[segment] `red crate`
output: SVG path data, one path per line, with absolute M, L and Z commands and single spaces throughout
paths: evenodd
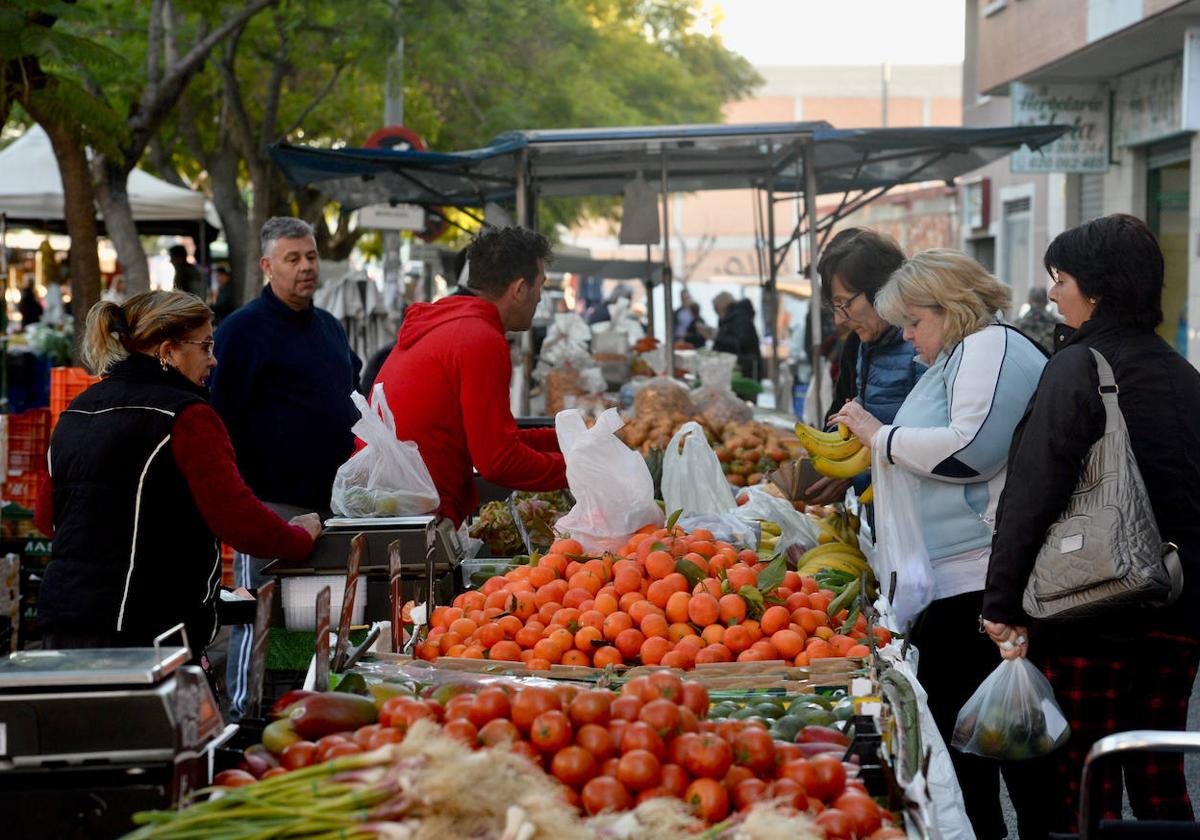
M 5 450 L 6 454 L 5 471 L 6 475 L 17 474 L 45 469 L 50 427 L 50 412 L 48 408 L 38 408 L 18 414 L 7 415 L 4 419 Z
M 82 367 L 56 367 L 51 369 L 50 410 L 50 429 L 56 424 L 59 416 L 69 405 L 74 398 L 87 388 L 99 381 L 99 377 L 92 376 Z
M 35 509 L 40 480 L 44 472 L 31 471 L 22 473 L 7 475 L 3 484 L 0 488 L 0 499 L 5 503 L 15 503 L 31 511 Z
M 229 544 L 221 543 L 221 549 L 220 553 L 221 561 L 221 573 L 222 585 L 231 589 L 235 588 L 233 563 L 234 557 L 234 549 Z

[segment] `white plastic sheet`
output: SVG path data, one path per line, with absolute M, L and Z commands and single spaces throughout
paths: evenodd
M 904 632 L 932 600 L 934 591 L 932 568 L 923 538 L 919 506 L 919 483 L 916 477 L 901 467 L 889 464 L 881 452 L 881 447 L 875 445 L 872 452 L 872 482 L 874 486 L 874 510 L 875 553 L 872 568 L 883 592 L 889 596 L 896 625 L 893 629 Z M 896 574 L 895 591 L 890 590 L 892 572 Z

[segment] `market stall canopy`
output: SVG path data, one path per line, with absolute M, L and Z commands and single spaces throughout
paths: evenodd
M 4 213 L 10 226 L 24 225 L 45 230 L 61 231 L 65 229 L 63 189 L 59 169 L 49 138 L 40 126 L 35 126 L 0 152 L 0 213 Z M 128 194 L 134 220 L 141 233 L 176 233 L 195 236 L 200 223 L 205 223 L 213 229 L 220 228 L 220 220 L 214 208 L 202 193 L 172 185 L 140 169 L 134 169 L 128 177 Z M 98 207 L 97 218 L 102 218 Z
M 601 259 L 571 254 L 556 253 L 550 268 L 553 272 L 568 273 L 611 280 L 649 280 L 652 284 L 658 281 L 661 275 L 662 265 L 657 261 L 648 262 L 643 260 Z
M 314 185 L 348 211 L 372 204 L 407 203 L 425 205 L 477 206 L 514 199 L 519 161 L 527 160 L 529 181 L 541 196 L 621 195 L 626 183 L 639 175 L 658 187 L 665 156 L 671 192 L 723 189 L 769 188 L 777 193 L 804 192 L 804 146 L 811 141 L 819 194 L 884 188 L 910 182 L 951 180 L 1001 158 L 1024 145 L 1037 149 L 1070 130 L 1065 126 L 1025 126 L 990 128 L 950 128 L 836 129 L 824 122 L 741 124 L 516 131 L 502 134 L 481 149 L 443 153 L 364 148 L 324 149 L 286 144 L 271 146 L 271 155 L 293 185 Z

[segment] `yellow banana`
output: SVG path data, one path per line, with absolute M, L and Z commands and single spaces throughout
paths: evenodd
M 873 484 L 868 486 L 858 498 L 859 503 L 863 505 L 873 503 Z
M 835 460 L 843 460 L 856 454 L 862 447 L 861 441 L 854 437 L 844 441 L 837 432 L 829 433 L 821 433 L 802 424 L 798 424 L 798 439 L 802 446 L 813 456 L 818 456 Z
M 830 542 L 813 548 L 804 553 L 799 559 L 798 565 L 806 565 L 811 561 L 826 555 L 836 554 L 850 552 L 856 552 L 858 549 L 851 548 L 840 542 Z
M 781 535 L 781 528 L 779 524 L 768 520 L 760 520 L 760 528 L 763 533 L 765 533 L 777 536 Z
M 838 431 L 827 432 L 823 431 L 802 422 L 795 424 L 796 437 L 802 439 L 806 437 L 812 440 L 820 441 L 831 444 L 836 444 L 844 439 Z
M 844 479 L 852 478 L 869 469 L 871 465 L 871 453 L 870 449 L 863 447 L 850 457 L 842 460 L 832 460 L 818 456 L 812 457 L 812 465 L 817 472 L 825 476 Z
M 844 423 L 839 423 L 837 427 L 837 432 L 842 440 L 849 440 L 851 437 L 851 433 L 848 427 Z

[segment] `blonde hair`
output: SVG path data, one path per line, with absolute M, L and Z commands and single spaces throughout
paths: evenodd
M 196 295 L 179 291 L 148 291 L 132 296 L 123 304 L 106 301 L 98 302 L 89 310 L 81 349 L 83 360 L 93 374 L 101 375 L 109 372 L 112 366 L 136 352 L 153 355 L 155 347 L 165 340 L 178 340 L 191 331 L 212 320 L 212 312 Z
M 906 306 L 921 306 L 940 310 L 945 315 L 943 345 L 948 349 L 954 347 L 965 337 L 980 330 L 995 320 L 997 312 L 1008 307 L 1011 300 L 1011 291 L 977 262 L 959 250 L 938 248 L 919 252 L 900 266 L 876 296 L 874 307 L 884 319 L 900 327 L 906 321 Z

